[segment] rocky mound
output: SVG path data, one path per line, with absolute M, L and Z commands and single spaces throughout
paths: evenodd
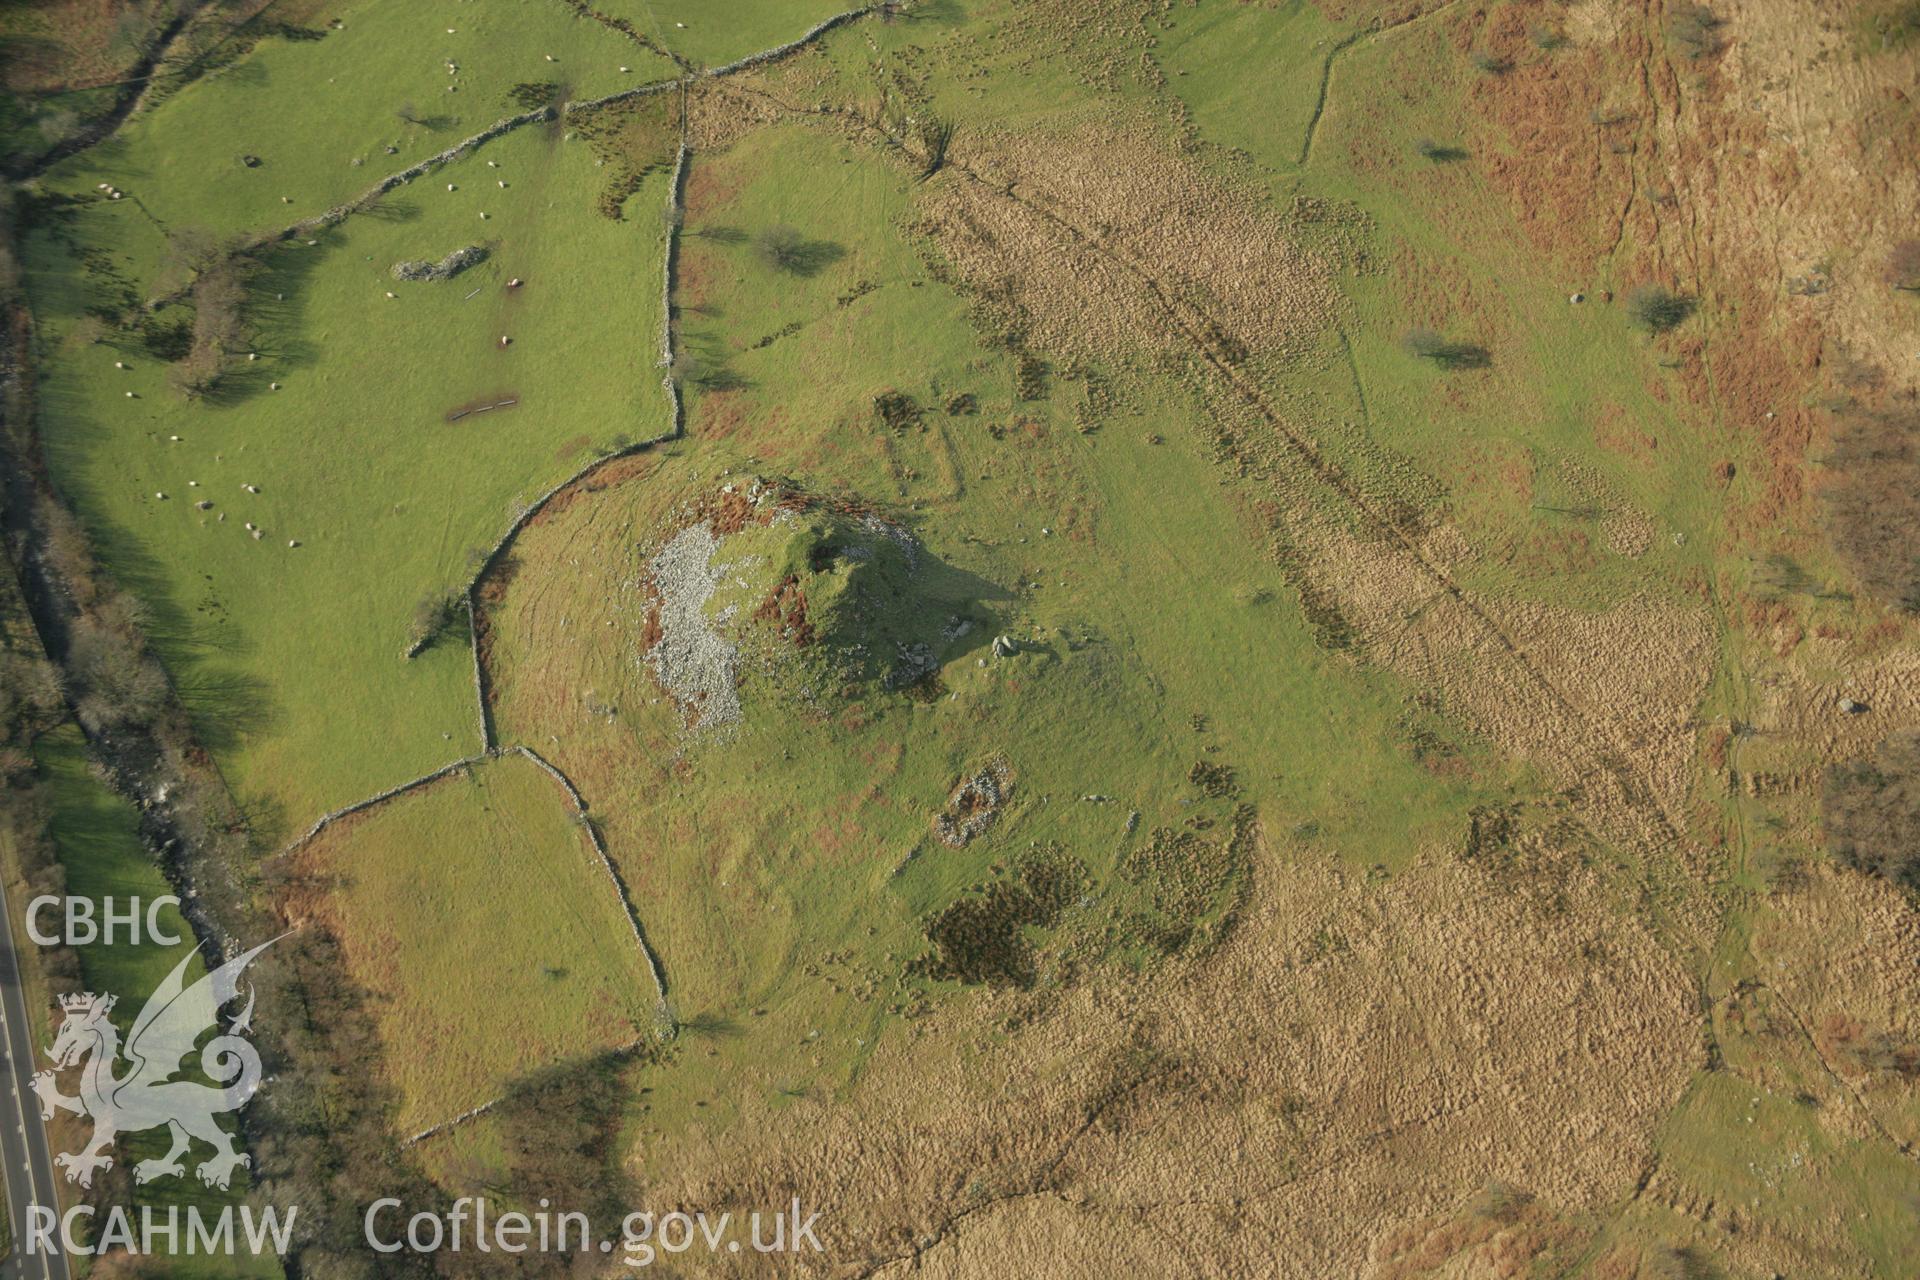
M 643 587 L 649 596 L 642 639 L 643 656 L 659 683 L 678 703 L 689 724 L 712 728 L 742 719 L 741 686 L 760 677 L 776 692 L 809 701 L 859 690 L 910 691 L 930 689 L 943 662 L 990 632 L 973 604 L 972 579 L 933 558 L 906 527 L 857 502 L 816 497 L 787 484 L 757 479 L 735 480 L 677 512 L 649 557 Z
M 402 261 L 394 264 L 390 272 L 396 280 L 417 282 L 449 279 L 470 267 L 484 261 L 489 255 L 484 247 L 471 245 L 451 252 L 437 263 L 421 260 Z

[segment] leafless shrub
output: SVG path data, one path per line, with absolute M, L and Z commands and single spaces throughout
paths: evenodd
M 144 724 L 154 719 L 166 704 L 169 692 L 165 675 L 130 626 L 122 626 L 99 616 L 83 615 L 75 625 L 68 653 L 68 666 L 84 689 L 76 708 L 82 723 L 95 734 L 129 724 Z
M 1672 329 L 1690 316 L 1696 308 L 1694 300 L 1658 284 L 1646 284 L 1638 287 L 1629 294 L 1626 304 L 1629 316 L 1636 325 L 1655 333 Z
M 776 225 L 762 230 L 755 238 L 754 245 L 757 255 L 769 266 L 779 270 L 798 273 L 805 244 L 804 236 L 792 226 Z
M 456 591 L 430 593 L 416 602 L 410 622 L 408 653 L 411 657 L 431 646 L 458 618 L 465 603 L 464 593 Z

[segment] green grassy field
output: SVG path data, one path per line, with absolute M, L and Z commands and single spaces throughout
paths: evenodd
M 260 360 L 245 364 L 215 401 L 188 402 L 165 386 L 163 364 L 122 337 L 84 346 L 69 335 L 110 284 L 73 255 L 105 250 L 128 279 L 153 271 L 152 241 L 121 234 L 145 221 L 123 203 L 93 202 L 33 241 L 34 302 L 48 356 L 43 369 L 44 425 L 52 466 L 115 569 L 155 610 L 154 636 L 205 736 L 266 829 L 292 833 L 330 809 L 472 751 L 479 735 L 469 656 L 457 640 L 403 661 L 414 603 L 463 583 L 518 509 L 604 448 L 665 430 L 665 403 L 656 374 L 664 176 L 650 179 L 623 222 L 593 212 L 603 174 L 587 147 L 556 129 L 524 129 L 393 195 L 376 212 L 274 252 L 251 290 Z M 447 282 L 397 283 L 387 269 L 400 259 L 436 259 L 469 243 L 490 248 L 488 261 Z M 456 408 L 510 399 L 513 406 L 448 422 Z M 605 322 L 580 330 L 580 306 Z
M 330 888 L 319 910 L 343 939 L 355 979 L 372 993 L 383 1038 L 383 1058 L 401 1097 L 396 1123 L 404 1134 L 426 1129 L 497 1097 L 508 1080 L 548 1063 L 630 1043 L 651 1033 L 656 996 L 614 888 L 553 779 L 518 755 L 488 761 L 330 829 L 298 855 Z
M 714 67 L 792 41 L 816 23 L 860 5 L 849 0 L 727 0 L 717 4 L 691 0 L 601 0 L 595 7 L 632 23 L 641 32 L 697 68 Z
M 1330 380 L 1363 386 L 1364 408 L 1349 390 L 1344 413 L 1362 417 L 1373 440 L 1413 461 L 1454 495 L 1454 515 L 1473 539 L 1495 538 L 1520 547 L 1566 539 L 1602 543 L 1594 507 L 1607 493 L 1572 494 L 1552 481 L 1570 465 L 1598 472 L 1614 501 L 1647 513 L 1661 532 L 1643 557 L 1597 555 L 1566 570 L 1550 558 L 1513 557 L 1476 567 L 1472 586 L 1595 609 L 1640 591 L 1672 596 L 1678 584 L 1711 564 L 1718 536 L 1718 503 L 1704 498 L 1702 479 L 1725 445 L 1680 428 L 1671 407 L 1651 391 L 1658 353 L 1600 293 L 1633 282 L 1558 275 L 1550 258 L 1518 259 L 1505 247 L 1524 237 L 1471 163 L 1433 163 L 1414 153 L 1413 140 L 1431 133 L 1475 145 L 1444 127 L 1464 117 L 1457 101 L 1476 74 L 1433 28 L 1419 27 L 1363 39 L 1342 55 L 1307 173 L 1275 187 L 1356 202 L 1379 224 L 1382 243 L 1400 246 L 1394 269 L 1352 282 L 1351 370 L 1333 369 Z M 1490 349 L 1491 367 L 1457 374 L 1437 369 L 1400 348 L 1403 334 L 1423 324 Z M 1504 457 L 1531 481 L 1516 488 L 1485 472 Z M 1409 94 L 1370 95 L 1337 90 L 1389 82 L 1419 86 Z M 1620 437 L 1656 441 L 1636 451 Z M 1284 144 L 1261 159 L 1284 159 Z
M 1711 1188 L 1733 1211 L 1771 1231 L 1822 1234 L 1837 1227 L 1882 1274 L 1896 1274 L 1920 1244 L 1910 1205 L 1911 1168 L 1888 1145 L 1837 1134 L 1818 1109 L 1785 1090 L 1761 1087 L 1726 1073 L 1702 1075 L 1665 1126 L 1660 1159 L 1677 1180 Z M 1658 1240 L 1686 1236 L 1698 1230 L 1685 1213 L 1657 1202 L 1635 1207 L 1611 1228 L 1613 1235 Z M 1803 1087 L 1820 1088 L 1820 1080 L 1809 1078 L 1794 1082 Z
M 36 760 L 51 784 L 55 808 L 51 830 L 66 866 L 68 890 L 72 895 L 93 900 L 99 910 L 110 896 L 123 911 L 130 899 L 150 900 L 173 892 L 139 840 L 137 812 L 89 771 L 83 738 L 76 726 L 67 726 L 37 743 Z M 177 945 L 98 944 L 79 948 L 87 983 L 93 990 L 120 993 L 129 1024 L 140 1001 L 191 948 L 191 934 L 178 910 L 170 907 L 158 914 L 164 930 L 187 940 Z
M 1300 152 L 1287 156 L 1286 145 L 1297 139 L 1303 153 L 1306 135 L 1323 106 L 1326 62 L 1355 35 L 1353 23 L 1331 21 L 1305 0 L 1290 0 L 1282 5 L 1259 7 L 1208 5 L 1162 16 L 1155 58 L 1167 75 L 1170 90 L 1191 110 L 1195 131 L 1210 144 L 1240 150 L 1279 170 L 1302 158 Z
M 510 17 L 471 6 L 437 12 L 396 0 L 361 0 L 340 11 L 341 27 L 315 40 L 263 39 L 245 57 L 194 82 L 136 120 L 109 141 L 58 167 L 48 178 L 57 190 L 91 193 L 101 181 L 118 186 L 138 211 L 168 231 L 195 226 L 222 233 L 254 232 L 280 227 L 348 201 L 376 182 L 527 108 L 509 97 L 520 84 L 551 84 L 562 99 L 586 99 L 673 76 L 671 63 L 596 23 L 574 17 L 560 4 L 514 6 Z

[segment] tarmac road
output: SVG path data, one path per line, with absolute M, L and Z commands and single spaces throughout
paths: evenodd
M 65 1251 L 41 1252 L 29 1257 L 24 1254 L 29 1205 L 59 1206 L 50 1148 L 37 1100 L 30 1088 L 31 1077 L 42 1065 L 32 1041 L 15 942 L 6 923 L 12 919 L 6 903 L 4 887 L 0 887 L 0 1024 L 0 1065 L 4 1066 L 6 1087 L 0 1090 L 0 1159 L 3 1163 L 8 1206 L 12 1223 L 13 1248 L 0 1268 L 0 1280 L 72 1280 Z

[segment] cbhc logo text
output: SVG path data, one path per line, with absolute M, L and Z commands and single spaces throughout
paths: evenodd
M 98 908 L 92 898 L 40 895 L 28 904 L 26 920 L 28 936 L 40 946 L 82 946 L 100 942 L 111 945 L 120 940 L 136 946 L 144 940 L 165 945 L 176 945 L 183 941 L 182 936 L 164 929 L 160 918 L 165 908 L 179 908 L 180 900 L 171 894 L 144 900 L 136 896 L 126 900 L 126 906 L 117 908 L 114 896 L 104 897 Z M 40 922 L 46 908 L 64 908 L 55 921 L 64 931 L 53 933 L 43 932 Z

